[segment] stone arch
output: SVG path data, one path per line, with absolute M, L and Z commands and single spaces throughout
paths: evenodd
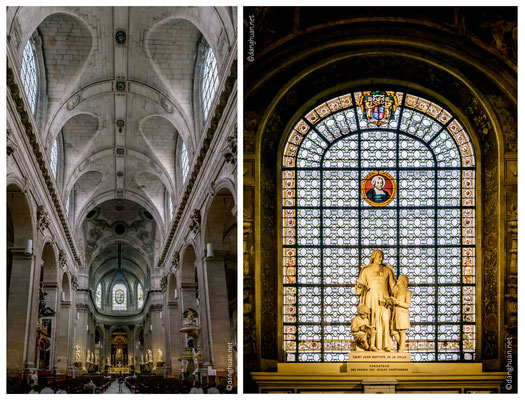
M 236 215 L 232 212 L 236 206 L 233 194 L 226 187 L 217 190 L 205 213 L 204 240 L 206 244 L 205 273 L 205 279 L 207 284 L 206 303 L 209 308 L 207 312 L 209 316 L 209 327 L 210 335 L 213 339 L 211 347 L 214 366 L 217 370 L 226 371 L 228 364 L 227 355 L 221 350 L 234 340 L 236 326 L 234 318 L 236 308 L 237 278 L 237 222 Z
M 167 287 L 168 293 L 168 301 L 173 301 L 177 300 L 179 296 L 178 293 L 177 280 L 175 274 L 170 274 L 168 284 L 168 289 Z
M 187 245 L 182 253 L 181 258 L 181 283 L 195 283 L 195 275 L 196 263 L 195 265 L 197 259 L 194 247 L 191 245 Z
M 298 41 L 295 34 L 289 36 L 277 47 L 268 47 L 259 54 L 261 61 L 250 66 L 245 75 L 255 84 L 245 89 L 245 138 L 253 140 L 244 153 L 252 156 L 256 166 L 254 173 L 260 183 L 255 185 L 254 202 L 245 202 L 248 222 L 260 217 L 260 223 L 254 227 L 248 248 L 259 242 L 254 253 L 245 256 L 254 263 L 255 278 L 267 289 L 253 304 L 262 304 L 256 325 L 266 327 L 265 332 L 258 337 L 258 358 L 284 361 L 283 353 L 278 353 L 277 338 L 282 339 L 282 318 L 279 314 L 281 304 L 273 283 L 279 280 L 283 272 L 274 266 L 280 266 L 281 254 L 276 245 L 279 227 L 275 223 L 278 213 L 277 205 L 281 195 L 279 191 L 281 178 L 276 155 L 282 153 L 283 138 L 293 127 L 294 123 L 316 105 L 346 92 L 361 90 L 364 86 L 395 85 L 397 89 L 413 92 L 444 106 L 453 112 L 470 133 L 475 153 L 484 165 L 476 168 L 478 208 L 477 221 L 478 242 L 502 237 L 505 213 L 501 195 L 503 188 L 502 168 L 506 162 L 503 156 L 505 151 L 513 152 L 516 135 L 512 112 L 515 106 L 515 97 L 513 72 L 502 58 L 493 60 L 486 50 L 470 45 L 468 52 L 442 47 L 446 34 L 435 32 L 435 36 L 421 35 L 417 44 L 406 41 L 406 33 L 394 28 L 395 34 L 386 36 L 388 22 L 382 25 L 381 32 L 372 33 L 373 20 L 368 27 L 350 39 L 341 33 L 353 28 L 349 25 L 339 31 L 334 27 L 316 27 L 319 44 L 312 47 L 308 40 Z M 476 332 L 477 346 L 476 359 L 496 359 L 503 347 L 496 328 L 485 329 L 484 321 L 504 323 L 500 306 L 501 296 L 496 289 L 501 282 L 478 287 L 477 328 Z M 478 265 L 476 282 L 497 282 L 503 274 L 503 262 L 495 254 L 506 250 L 502 240 L 477 255 Z M 509 116 L 505 124 L 496 116 L 503 111 Z M 490 68 L 479 60 L 489 59 L 494 63 Z M 294 59 L 288 56 L 293 42 Z M 406 28 L 405 22 L 398 22 L 399 28 Z M 328 45 L 322 40 L 332 35 Z M 503 104 L 512 111 L 505 112 Z M 276 85 L 277 80 L 284 84 Z
M 35 292 L 31 278 L 34 268 L 32 243 L 35 238 L 35 221 L 32 215 L 30 203 L 24 192 L 18 184 L 12 183 L 7 186 L 7 215 L 8 223 L 7 242 L 7 316 L 10 328 L 7 332 L 7 372 L 22 373 L 27 356 L 24 351 L 26 344 L 26 336 L 31 330 L 32 321 L 28 320 L 27 315 L 32 309 L 32 297 Z
M 53 243 L 47 242 L 44 246 L 42 250 L 42 257 L 41 255 L 42 263 L 42 282 L 45 284 L 49 283 L 58 284 L 59 276 L 58 258 Z

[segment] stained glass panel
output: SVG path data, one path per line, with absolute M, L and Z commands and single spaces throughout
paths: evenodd
M 352 348 L 351 319 L 355 316 L 359 299 L 353 288 L 359 273 L 359 266 L 369 263 L 371 253 L 376 247 L 384 251 L 386 263 L 394 265 L 396 275 L 407 274 L 412 297 L 410 316 L 412 327 L 407 333 L 407 342 L 413 361 L 437 361 L 474 360 L 475 342 L 475 158 L 468 134 L 451 113 L 434 103 L 421 97 L 390 91 L 364 91 L 335 98 L 316 107 L 295 125 L 287 140 L 282 160 L 283 310 L 284 347 L 287 362 L 345 362 Z
M 139 283 L 137 286 L 137 306 L 139 309 L 142 308 L 142 307 L 144 303 L 144 295 L 142 285 Z
M 112 310 L 127 310 L 127 289 L 125 285 L 121 283 L 117 283 L 113 286 L 112 295 Z
M 101 308 L 102 292 L 102 286 L 100 282 L 97 286 L 96 290 L 95 301 L 96 306 L 100 309 Z

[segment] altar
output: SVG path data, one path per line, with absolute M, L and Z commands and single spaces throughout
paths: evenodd
M 109 374 L 117 374 L 120 372 L 122 372 L 124 374 L 129 374 L 130 372 L 130 368 L 128 367 L 110 367 L 109 370 Z

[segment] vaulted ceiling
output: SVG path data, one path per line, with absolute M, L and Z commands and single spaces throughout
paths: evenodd
M 108 260 L 117 258 L 116 243 L 126 246 L 131 262 L 124 263 L 142 280 L 149 274 L 142 267 L 153 264 L 170 225 L 170 215 L 167 198 L 171 198 L 175 207 L 183 188 L 179 158 L 181 139 L 185 144 L 191 161 L 202 134 L 204 123 L 198 103 L 199 55 L 207 45 L 213 49 L 220 70 L 235 44 L 235 15 L 233 7 L 9 7 L 7 11 L 7 30 L 14 39 L 20 60 L 26 42 L 32 36 L 36 45 L 41 89 L 44 95 L 39 97 L 36 118 L 41 140 L 49 154 L 56 139 L 60 142 L 61 149 L 57 185 L 64 204 L 70 199 L 69 221 L 86 265 L 95 261 L 97 274 L 105 274 L 103 265 L 116 265 Z M 116 235 L 114 229 L 118 222 L 127 229 L 124 235 Z

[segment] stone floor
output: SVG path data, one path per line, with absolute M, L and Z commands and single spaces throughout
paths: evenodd
M 118 388 L 118 383 L 115 379 L 104 393 L 105 394 L 132 394 L 128 387 L 124 384 L 122 384 L 122 392 L 119 393 Z

